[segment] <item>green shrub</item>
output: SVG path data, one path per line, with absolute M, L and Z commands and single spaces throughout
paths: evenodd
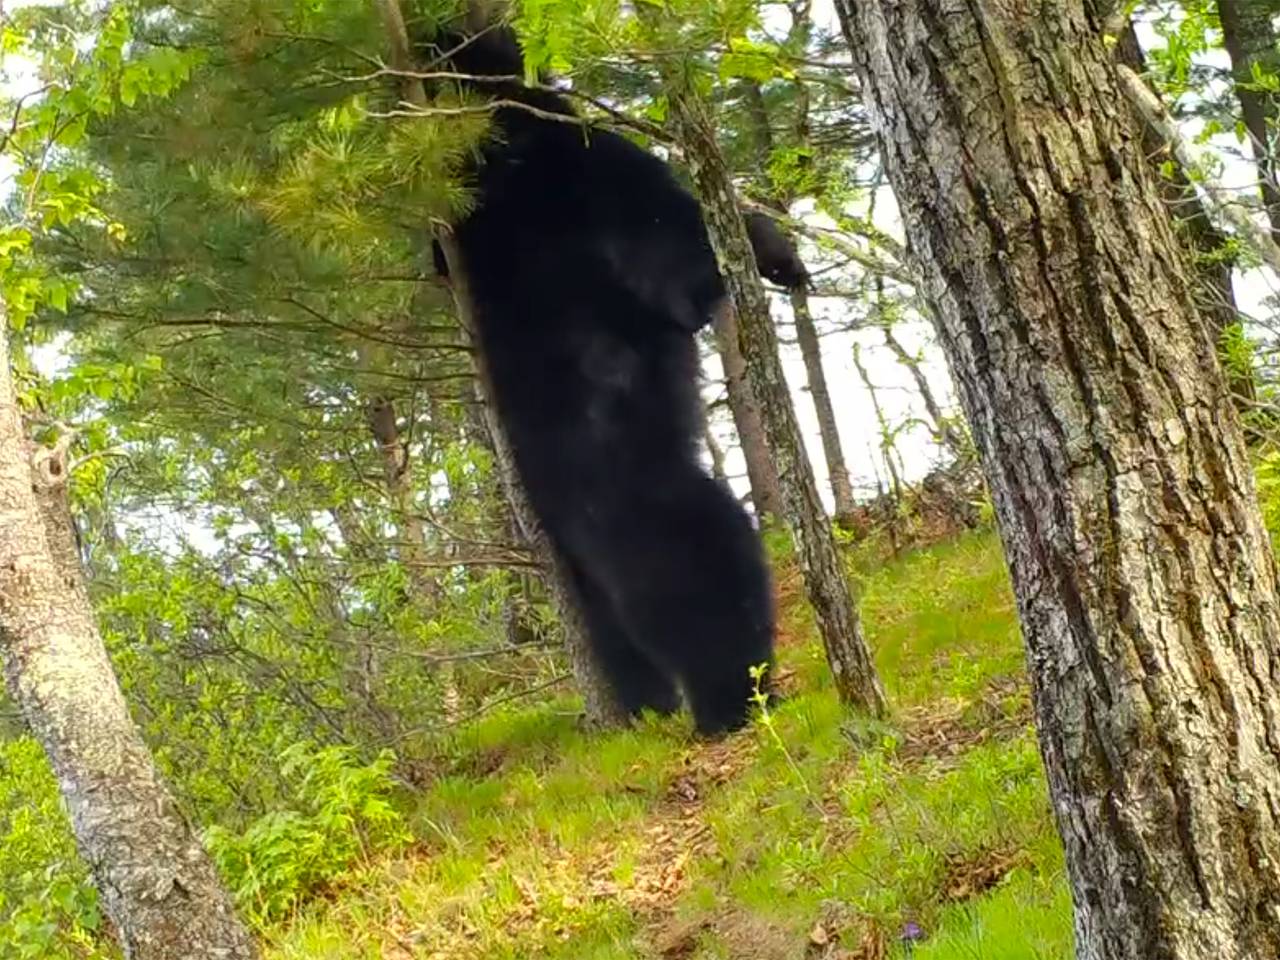
M 1264 454 L 1256 461 L 1255 472 L 1258 495 L 1265 525 L 1271 537 L 1273 549 L 1280 549 L 1280 452 L 1271 451 Z
M 109 956 L 95 948 L 95 934 L 102 927 L 95 889 L 90 885 L 87 871 L 76 850 L 74 838 L 54 779 L 40 745 L 28 736 L 0 742 L 0 959 L 38 958 L 42 960 L 67 960 Z
M 404 843 L 409 838 L 401 814 L 391 803 L 393 754 L 386 750 L 372 763 L 361 765 L 350 748 L 339 746 L 317 748 L 309 744 L 295 744 L 281 755 L 281 774 L 295 785 L 293 807 L 263 815 L 238 834 L 216 826 L 206 831 L 205 842 L 247 918 L 260 926 L 294 909 L 301 899 L 367 859 L 372 850 Z

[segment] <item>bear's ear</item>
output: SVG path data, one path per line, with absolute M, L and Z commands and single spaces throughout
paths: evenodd
M 524 71 L 524 59 L 517 35 L 508 22 L 509 4 L 495 0 L 471 0 L 463 14 L 438 30 L 430 42 L 435 63 L 446 61 L 455 72 L 480 77 L 521 77 Z

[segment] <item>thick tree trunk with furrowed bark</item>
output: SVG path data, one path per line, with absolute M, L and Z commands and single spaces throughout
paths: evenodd
M 1221 348 L 1223 333 L 1240 319 L 1232 281 L 1233 266 L 1230 258 L 1224 256 L 1227 239 L 1214 223 L 1187 171 L 1170 152 L 1159 132 L 1141 119 L 1143 149 L 1154 171 L 1162 197 L 1174 219 L 1178 233 L 1192 259 L 1196 306 L 1217 347 Z M 1145 58 L 1131 22 L 1118 38 L 1115 50 L 1116 59 L 1140 76 L 1146 71 Z M 1249 409 L 1256 394 L 1253 375 L 1247 371 L 1229 371 L 1228 384 L 1242 412 Z
M 909 235 L 993 494 L 1028 649 L 1039 735 L 1074 894 L 1078 955 L 1087 960 L 1274 960 L 1280 949 L 1280 634 L 1275 572 L 1240 431 L 1211 344 L 1187 286 L 1187 272 L 1095 11 L 1080 0 L 1024 5 L 1001 0 L 836 0 Z
M 697 190 L 738 323 L 738 339 L 753 392 L 760 403 L 770 448 L 776 460 L 786 519 L 795 538 L 807 592 L 841 700 L 877 715 L 886 710 L 884 696 L 862 633 L 858 615 L 804 447 L 779 355 L 777 339 L 764 287 L 754 266 L 752 250 L 730 177 L 705 108 L 676 63 L 667 63 L 663 69 L 665 90 L 671 102 L 674 125 Z
M 78 845 L 129 960 L 250 960 L 258 955 L 194 830 L 181 813 L 160 776 L 126 706 L 88 601 L 65 496 L 65 466 L 60 459 L 38 458 L 42 470 L 34 472 L 10 377 L 7 343 L 0 343 L 0 646 L 8 687 L 30 730 L 44 747 L 64 798 Z

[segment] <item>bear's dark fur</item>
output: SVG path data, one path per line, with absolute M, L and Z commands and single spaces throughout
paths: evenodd
M 740 727 L 747 719 L 752 691 L 749 667 L 772 661 L 773 611 L 767 570 L 757 534 L 733 495 L 700 467 L 697 452 L 702 416 L 694 333 L 707 324 L 725 293 L 698 204 L 660 160 L 618 134 L 537 115 L 521 106 L 496 107 L 493 132 L 472 172 L 475 208 L 454 230 L 469 282 L 475 320 L 500 415 L 532 506 L 569 568 L 599 663 L 628 711 L 677 709 L 681 689 L 702 733 L 715 734 Z M 456 72 L 488 77 L 518 75 L 523 63 L 514 35 L 493 26 L 475 37 L 436 40 Z M 474 82 L 476 90 L 569 118 L 573 108 L 558 94 L 510 81 Z
M 744 215 L 750 241 L 761 276 L 788 290 L 809 286 L 810 277 L 793 241 L 783 232 L 774 218 L 760 211 L 750 211 Z

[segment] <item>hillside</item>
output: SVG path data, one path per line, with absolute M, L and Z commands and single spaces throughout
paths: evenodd
M 492 714 L 459 744 L 449 771 L 413 803 L 413 842 L 401 856 L 365 868 L 272 933 L 271 960 L 548 957 L 568 960 L 878 958 L 912 956 L 915 960 L 1067 958 L 1071 943 L 1069 901 L 1032 728 L 1013 605 L 997 541 L 981 534 L 915 553 L 860 578 L 866 627 L 897 714 L 890 725 L 867 725 L 842 715 L 831 694 L 822 654 L 800 613 L 795 576 L 782 577 L 783 636 L 780 668 L 788 698 L 754 728 L 723 743 L 693 742 L 684 717 L 606 736 L 582 734 L 568 701 Z

